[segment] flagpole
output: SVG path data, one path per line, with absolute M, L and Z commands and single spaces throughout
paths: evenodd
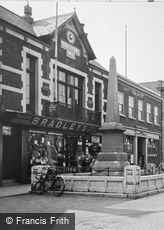
M 127 25 L 125 25 L 125 77 L 127 77 Z
M 55 34 L 55 91 L 54 96 L 55 94 L 55 99 L 53 100 L 57 101 L 57 79 L 58 81 L 57 76 L 57 66 L 58 62 L 57 64 L 58 56 L 58 0 L 56 0 L 56 19 Z

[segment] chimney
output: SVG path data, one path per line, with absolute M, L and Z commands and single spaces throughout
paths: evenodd
M 24 8 L 24 17 L 25 21 L 26 21 L 31 24 L 32 24 L 34 20 L 33 21 L 32 14 L 32 9 L 29 5 L 28 2 L 27 4 Z

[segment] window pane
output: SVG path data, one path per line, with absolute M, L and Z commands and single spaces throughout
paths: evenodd
M 143 111 L 143 101 L 140 101 L 139 99 L 138 104 L 138 109 L 141 111 Z
M 67 103 L 68 105 L 72 105 L 73 92 L 73 88 L 69 87 L 67 89 Z
M 134 107 L 134 97 L 129 96 L 129 105 L 130 107 Z
M 75 77 L 75 86 L 78 86 L 78 79 L 79 78 Z
M 65 103 L 65 86 L 61 84 L 59 84 L 59 101 L 63 103 Z
M 78 91 L 79 90 L 75 89 L 75 105 L 78 105 Z
M 157 117 L 158 115 L 158 107 L 155 106 L 154 109 L 154 113 Z
M 30 67 L 30 60 L 27 56 L 26 61 L 26 68 L 29 69 Z
M 134 97 L 130 96 L 129 97 L 129 117 L 132 117 L 130 118 L 134 117 Z
M 119 112 L 120 114 L 124 114 L 124 94 L 119 92 L 118 95 L 119 108 Z
M 68 84 L 73 85 L 74 85 L 74 77 L 71 75 L 69 75 L 68 78 Z
M 118 97 L 119 104 L 123 104 L 124 97 L 122 96 L 124 96 L 121 92 L 120 94 L 119 92 Z
M 149 104 L 147 104 L 147 113 L 151 113 L 151 105 Z
M 59 71 L 59 80 L 65 82 L 66 78 L 65 73 L 61 71 Z

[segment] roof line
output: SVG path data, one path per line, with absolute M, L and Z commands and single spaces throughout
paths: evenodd
M 23 19 L 23 16 L 21 16 L 10 10 L 6 8 L 1 5 L 0 6 L 0 7 L 4 9 L 12 14 L 13 14 L 22 19 Z M 31 23 L 29 23 L 26 21 L 29 25 Z
M 45 21 L 44 20 L 56 18 L 56 16 L 52 16 L 50 17 L 44 18 L 34 21 L 34 24 L 41 21 Z M 70 13 L 71 17 L 74 13 L 75 12 L 72 12 L 64 14 L 59 14 L 58 17 L 63 16 L 69 15 Z

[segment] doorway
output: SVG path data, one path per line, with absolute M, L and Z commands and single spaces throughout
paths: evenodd
M 145 139 L 141 137 L 138 137 L 137 145 L 138 153 L 138 157 L 137 164 L 142 167 L 145 165 Z
M 10 135 L 3 135 L 3 172 L 2 170 L 3 176 L 2 174 L 3 181 L 20 182 L 21 164 L 21 142 L 19 133 L 15 130 L 12 129 L 12 131 Z

